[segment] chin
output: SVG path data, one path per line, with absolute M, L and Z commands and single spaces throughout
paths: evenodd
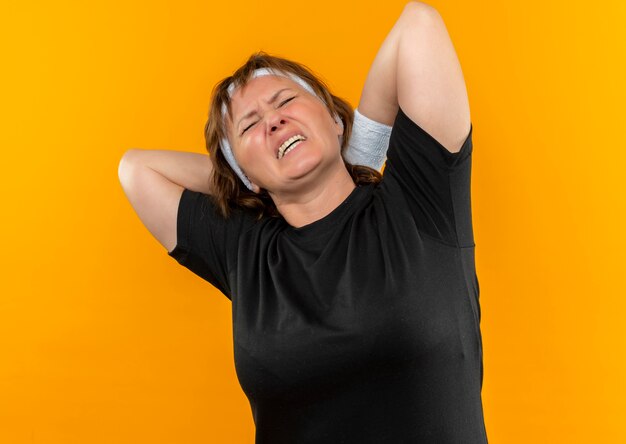
M 285 167 L 282 171 L 288 180 L 295 180 L 309 175 L 319 169 L 325 167 L 324 159 L 320 156 L 310 155 L 313 153 L 296 153 L 301 155 L 296 158 L 289 159 L 291 163 L 283 166 Z

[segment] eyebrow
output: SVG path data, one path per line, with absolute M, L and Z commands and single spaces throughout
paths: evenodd
M 293 89 L 291 88 L 286 87 L 281 89 L 274 93 L 272 97 L 265 103 L 269 104 L 273 104 L 276 100 L 282 91 L 289 90 Z M 239 130 L 241 123 L 246 119 L 257 113 L 257 110 L 252 110 L 245 115 L 240 119 L 239 120 L 237 124 L 237 129 Z

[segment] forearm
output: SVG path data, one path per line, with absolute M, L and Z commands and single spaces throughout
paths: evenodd
M 212 170 L 212 164 L 209 155 L 197 153 L 171 150 L 157 150 L 131 149 L 126 152 L 122 158 L 121 163 L 126 162 L 131 164 L 135 167 L 145 168 L 149 168 L 163 176 L 170 181 L 183 187 L 193 191 L 202 192 L 206 194 L 211 194 L 210 178 Z
M 398 59 L 397 54 L 401 38 L 405 28 L 411 24 L 408 18 L 419 9 L 430 8 L 430 6 L 419 2 L 409 2 L 405 6 L 401 14 L 383 42 L 370 68 L 355 115 L 354 130 L 343 158 L 351 164 L 365 165 L 380 170 L 386 159 L 386 153 L 393 123 L 399 110 L 397 87 L 397 69 Z
M 370 67 L 361 95 L 358 107 L 361 113 L 369 118 L 387 125 L 392 126 L 399 108 L 397 79 L 398 71 L 398 51 L 406 28 L 413 25 L 410 19 L 418 10 L 430 8 L 430 6 L 423 3 L 411 1 L 406 4 L 398 18 L 382 43 Z

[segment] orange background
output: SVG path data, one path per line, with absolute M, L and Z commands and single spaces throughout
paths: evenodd
M 311 67 L 355 107 L 369 67 L 384 38 L 401 11 L 405 1 L 238 2 L 78 0 L 10 2 L 0 14 L 0 42 L 2 54 L 2 233 L 0 317 L 0 443 L 252 443 L 255 432 L 249 404 L 238 384 L 233 361 L 230 302 L 207 283 L 177 264 L 149 234 L 133 211 L 117 179 L 117 165 L 128 148 L 172 149 L 204 152 L 203 130 L 212 86 L 258 49 L 297 60 Z M 477 267 L 481 293 L 485 375 L 483 391 L 485 418 L 490 443 L 626 443 L 626 272 L 625 199 L 626 7 L 621 0 L 595 2 L 479 1 L 431 1 L 443 16 L 463 67 L 470 100 L 474 137 L 472 194 Z

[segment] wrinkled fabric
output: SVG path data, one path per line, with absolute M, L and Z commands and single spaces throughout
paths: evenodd
M 459 153 L 450 152 L 400 110 L 393 125 L 382 183 L 356 187 L 340 206 L 325 217 L 301 228 L 291 227 L 283 218 L 266 218 L 259 221 L 241 209 L 226 220 L 219 216 L 210 196 L 185 189 L 180 199 L 176 248 L 167 254 L 213 285 L 232 301 L 235 367 L 242 388 L 249 400 L 256 428 L 256 443 L 411 443 L 470 444 L 487 443 L 481 396 L 483 371 L 478 278 L 475 269 L 470 189 L 472 149 L 472 127 Z

